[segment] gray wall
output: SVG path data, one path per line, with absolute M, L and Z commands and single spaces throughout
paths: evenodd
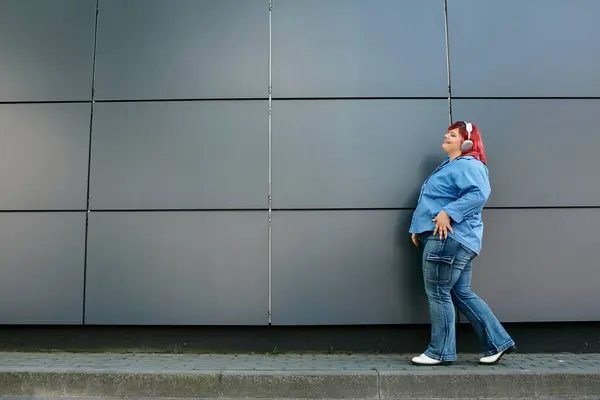
M 276 325 L 421 323 L 429 321 L 417 252 L 411 245 L 407 231 L 421 182 L 442 159 L 440 144 L 450 118 L 474 120 L 483 130 L 494 192 L 484 213 L 486 228 L 483 252 L 476 262 L 473 287 L 487 300 L 503 321 L 600 321 L 596 228 L 600 222 L 600 198 L 595 159 L 600 142 L 595 119 L 600 113 L 600 27 L 596 20 L 600 7 L 598 0 L 506 0 L 502 1 L 448 0 L 451 108 L 448 97 L 444 0 L 273 0 L 271 54 L 269 50 L 269 0 L 0 0 L 0 183 L 0 259 L 4 273 L 0 285 L 0 324 L 101 324 Z M 272 137 L 269 141 L 269 60 L 272 67 Z

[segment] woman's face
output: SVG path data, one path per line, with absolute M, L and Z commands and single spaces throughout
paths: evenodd
M 461 151 L 461 145 L 463 141 L 462 137 L 460 136 L 459 129 L 457 128 L 447 132 L 444 136 L 444 141 L 442 147 L 445 152 L 449 154 L 455 153 Z

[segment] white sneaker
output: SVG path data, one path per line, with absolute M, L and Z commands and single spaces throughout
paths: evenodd
M 505 350 L 490 356 L 483 357 L 480 359 L 480 363 L 483 364 L 490 365 L 495 364 L 500 361 L 500 360 L 503 356 L 503 355 L 512 353 L 516 351 L 516 346 L 514 345 Z
M 421 356 L 415 357 L 411 360 L 414 364 L 421 365 L 437 365 L 442 364 L 442 361 L 436 360 L 431 358 L 424 354 L 419 355 Z

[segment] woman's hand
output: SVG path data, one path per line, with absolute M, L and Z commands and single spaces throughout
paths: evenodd
M 436 222 L 435 229 L 433 234 L 435 235 L 439 232 L 440 239 L 447 239 L 448 231 L 453 232 L 451 225 L 451 220 L 447 213 L 443 209 L 432 221 Z
M 418 239 L 417 235 L 413 233 L 412 235 L 411 233 L 411 239 L 414 245 L 418 247 L 419 243 L 418 245 Z

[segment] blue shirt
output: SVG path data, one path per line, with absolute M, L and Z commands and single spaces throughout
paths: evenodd
M 471 156 L 455 158 L 451 163 L 449 157 L 427 178 L 422 186 L 417 206 L 413 216 L 409 232 L 417 234 L 435 230 L 435 224 L 432 220 L 443 209 L 452 220 L 450 225 L 455 233 L 448 235 L 479 255 L 482 244 L 483 229 L 482 210 L 491 192 L 488 169 L 483 163 Z

